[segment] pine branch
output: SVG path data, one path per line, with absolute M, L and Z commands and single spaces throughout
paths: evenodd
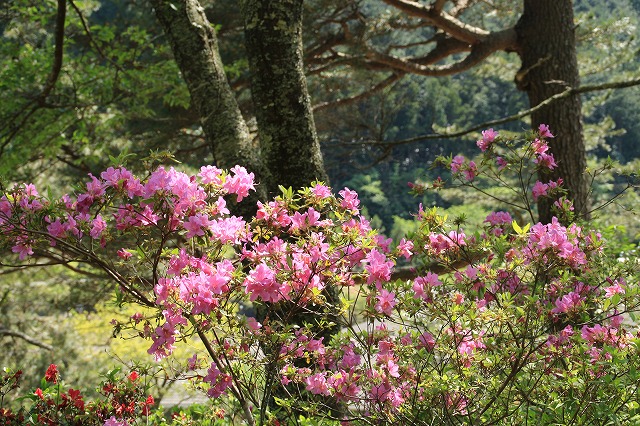
M 412 16 L 422 19 L 431 23 L 438 28 L 455 38 L 470 44 L 474 44 L 479 42 L 491 33 L 483 29 L 469 25 L 463 22 L 441 10 L 437 6 L 429 6 L 416 2 L 408 0 L 382 0 L 387 4 L 396 8 Z

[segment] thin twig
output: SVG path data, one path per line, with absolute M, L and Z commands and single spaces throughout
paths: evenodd
M 492 120 L 477 124 L 460 131 L 448 133 L 433 133 L 395 141 L 364 141 L 360 143 L 363 145 L 377 145 L 388 146 L 403 145 L 428 140 L 432 140 L 454 138 L 464 136 L 470 133 L 490 127 L 518 120 L 528 116 L 537 111 L 544 108 L 557 101 L 574 95 L 598 91 L 610 90 L 627 88 L 640 85 L 640 78 L 624 81 L 590 85 L 586 85 L 576 88 L 569 88 L 564 91 L 550 97 L 535 106 L 512 115 L 498 119 Z

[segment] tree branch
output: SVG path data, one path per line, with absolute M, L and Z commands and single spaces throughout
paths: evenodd
M 5 149 L 18 132 L 27 122 L 36 111 L 46 103 L 46 99 L 54 88 L 59 77 L 63 62 L 65 21 L 66 17 L 66 0 L 57 0 L 57 7 L 56 24 L 54 38 L 55 44 L 52 68 L 41 92 L 33 99 L 24 105 L 8 122 L 12 124 L 16 121 L 21 114 L 26 113 L 16 125 L 7 126 L 10 130 L 8 131 L 6 139 L 0 144 L 0 157 Z
M 466 42 L 470 44 L 475 44 L 481 41 L 490 34 L 488 31 L 467 24 L 439 9 L 437 5 L 429 6 L 409 0 L 382 0 L 387 4 L 412 16 L 425 20 L 459 40 Z
M 82 12 L 73 0 L 68 0 L 70 5 L 74 10 L 80 21 L 85 32 L 89 39 L 90 44 L 94 46 L 99 55 L 104 59 L 113 65 L 117 70 L 122 72 L 126 72 L 117 62 L 107 56 L 95 40 L 91 31 Z
M 517 49 L 517 33 L 512 28 L 490 34 L 480 42 L 466 48 L 459 43 L 450 43 L 446 46 L 442 45 L 433 55 L 422 58 L 418 60 L 401 58 L 376 52 L 369 52 L 367 56 L 371 62 L 384 65 L 394 69 L 408 73 L 425 76 L 444 76 L 456 74 L 467 70 L 480 63 L 489 56 L 498 51 L 508 51 Z M 470 49 L 470 53 L 460 61 L 448 64 L 427 66 L 422 63 L 430 61 L 435 62 L 446 57 Z
M 0 328 L 0 337 L 6 336 L 20 338 L 28 343 L 50 351 L 54 349 L 52 346 L 42 342 L 24 333 L 17 331 L 4 328 Z
M 578 88 L 569 88 L 545 100 L 536 106 L 506 117 L 477 124 L 460 131 L 448 133 L 439 133 L 422 135 L 406 139 L 388 142 L 363 142 L 363 144 L 370 145 L 403 145 L 426 140 L 444 139 L 453 138 L 464 136 L 475 131 L 521 119 L 545 107 L 554 102 L 576 94 L 607 90 L 621 89 L 640 85 L 640 78 L 626 81 L 589 85 L 585 85 Z
M 333 101 L 323 102 L 313 107 L 313 113 L 331 108 L 338 107 L 354 103 L 366 98 L 378 92 L 400 80 L 406 74 L 401 72 L 396 72 L 377 84 L 354 96 L 343 98 Z

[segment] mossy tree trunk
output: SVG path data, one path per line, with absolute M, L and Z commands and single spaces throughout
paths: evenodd
M 243 10 L 245 21 L 245 42 L 251 75 L 251 90 L 258 127 L 258 133 L 263 160 L 273 179 L 273 183 L 269 188 L 271 193 L 277 193 L 277 185 L 290 186 L 296 189 L 307 185 L 314 180 L 327 180 L 316 132 L 303 66 L 302 29 L 303 0 L 243 0 Z
M 295 189 L 308 185 L 315 180 L 329 181 L 324 168 L 303 67 L 302 26 L 303 0 L 242 0 L 245 25 L 245 41 L 251 77 L 251 91 L 258 128 L 258 133 L 263 160 L 273 179 L 269 189 L 271 195 L 279 193 L 278 185 Z M 339 302 L 338 291 L 334 286 L 329 286 L 322 291 L 327 303 L 310 305 L 303 308 L 293 305 L 272 307 L 267 306 L 257 314 L 263 318 L 269 310 L 271 318 L 286 318 L 286 324 L 308 325 L 313 338 L 323 337 L 326 344 L 339 329 L 336 310 Z M 287 392 L 277 379 L 277 372 L 272 369 L 266 373 L 276 379 L 272 383 L 266 403 L 273 409 L 277 409 L 276 398 L 286 398 Z M 340 405 L 330 398 L 319 399 L 303 392 L 303 400 L 316 402 L 338 414 Z M 293 422 L 301 413 L 294 408 L 292 412 L 279 414 L 282 419 L 291 416 Z M 272 354 L 277 358 L 281 348 L 277 347 L 264 348 L 265 353 Z
M 220 55 L 215 30 L 208 20 L 202 7 L 197 0 L 149 0 L 171 46 L 175 60 L 189 89 L 192 104 L 199 114 L 202 127 L 216 165 L 226 168 L 239 164 L 256 173 L 259 181 L 266 179 L 266 172 L 263 167 L 257 147 L 253 144 L 245 121 L 242 115 L 233 92 L 228 82 Z M 258 188 L 257 198 L 266 199 L 266 189 L 263 185 Z

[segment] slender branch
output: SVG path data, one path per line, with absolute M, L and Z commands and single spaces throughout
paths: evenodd
M 0 328 L 0 337 L 6 336 L 20 338 L 28 343 L 50 351 L 54 349 L 52 346 L 42 342 L 24 333 L 17 331 L 4 328 Z
M 57 7 L 56 24 L 54 38 L 55 45 L 53 62 L 51 71 L 46 81 L 42 90 L 39 94 L 20 109 L 9 122 L 14 123 L 20 115 L 26 111 L 26 113 L 17 124 L 9 127 L 10 131 L 0 147 L 0 156 L 3 154 L 4 150 L 22 127 L 23 127 L 35 112 L 46 103 L 46 100 L 54 88 L 58 80 L 61 70 L 63 62 L 65 21 L 66 17 L 66 0 L 57 0 Z
M 443 33 L 437 33 L 432 42 L 436 43 L 435 47 L 431 50 L 422 58 L 416 58 L 412 61 L 418 64 L 425 65 L 434 64 L 450 56 L 460 53 L 469 52 L 472 48 L 468 43 L 462 42 Z
M 224 367 L 208 339 L 193 316 L 189 315 L 188 318 L 205 347 L 210 357 L 216 364 L 219 370 L 224 371 Z M 240 389 L 236 387 L 237 384 L 229 387 L 229 388 L 239 402 L 243 410 L 243 416 L 248 424 L 251 426 L 256 425 L 250 408 Z M 232 370 L 229 370 L 234 378 Z
M 400 140 L 387 142 L 381 141 L 370 141 L 362 142 L 363 145 L 379 145 L 383 146 L 396 145 L 403 145 L 428 140 L 455 138 L 467 135 L 470 133 L 490 127 L 518 120 L 528 116 L 537 111 L 557 101 L 573 95 L 606 90 L 622 89 L 640 85 L 640 78 L 625 81 L 606 83 L 602 84 L 586 85 L 576 88 L 569 88 L 543 101 L 534 107 L 524 110 L 512 115 L 498 119 L 488 121 L 474 125 L 463 130 L 449 133 L 438 133 L 428 134 Z
M 109 62 L 117 69 L 122 72 L 127 72 L 119 64 L 107 56 L 93 37 L 93 36 L 82 12 L 73 0 L 68 0 L 71 6 L 80 20 L 83 28 L 85 32 L 89 39 L 89 42 L 94 46 L 98 53 L 101 57 Z
M 446 0 L 436 0 L 433 5 L 432 7 L 434 11 L 434 12 L 439 13 L 442 11 L 446 2 Z
M 323 102 L 313 107 L 313 111 L 316 112 L 331 108 L 338 107 L 354 103 L 369 97 L 385 88 L 390 86 L 404 77 L 405 73 L 401 72 L 396 72 L 377 84 L 354 96 L 343 98 L 333 101 Z

